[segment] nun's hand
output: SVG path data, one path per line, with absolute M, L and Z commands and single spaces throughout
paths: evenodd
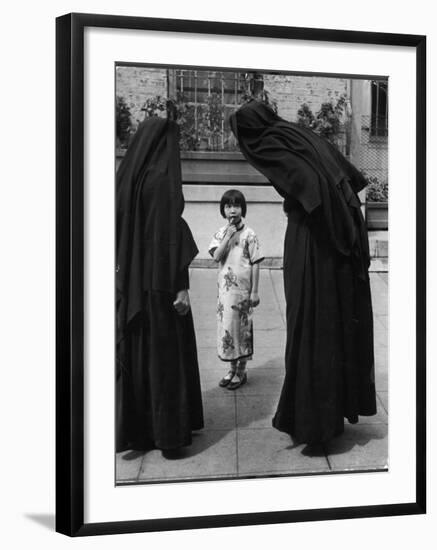
M 259 305 L 260 301 L 258 294 L 254 292 L 253 291 L 250 295 L 250 303 L 251 307 L 256 307 Z
M 186 315 L 188 312 L 190 308 L 190 302 L 189 297 L 188 290 L 182 290 L 177 293 L 176 298 L 176 299 L 173 303 L 173 305 L 179 315 Z

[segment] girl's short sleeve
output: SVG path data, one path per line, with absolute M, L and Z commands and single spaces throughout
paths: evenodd
M 214 235 L 209 245 L 208 250 L 209 254 L 213 257 L 214 256 L 214 252 L 218 247 L 223 239 L 224 233 L 222 229 L 219 229 Z
M 257 236 L 255 233 L 251 233 L 248 237 L 247 242 L 248 240 L 248 249 L 250 261 L 251 265 L 261 262 L 264 258 L 260 244 Z

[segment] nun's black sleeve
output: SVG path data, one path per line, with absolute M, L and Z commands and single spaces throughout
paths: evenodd
M 175 284 L 176 292 L 185 289 L 189 289 L 189 266 L 191 262 L 197 254 L 198 250 L 189 226 L 183 218 L 180 218 L 179 227 L 179 245 L 178 250 L 179 254 L 178 269 Z
M 188 268 L 184 268 L 183 270 L 179 272 L 176 282 L 176 292 L 178 292 L 181 290 L 188 290 L 189 288 L 189 273 Z

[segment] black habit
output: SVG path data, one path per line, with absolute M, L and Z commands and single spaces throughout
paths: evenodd
M 273 426 L 291 435 L 295 441 L 311 444 L 325 442 L 344 431 L 344 417 L 354 424 L 360 415 L 372 415 L 376 413 L 374 374 L 373 319 L 368 269 L 370 263 L 367 231 L 357 194 L 367 183 L 362 175 L 333 145 L 313 132 L 281 119 L 266 104 L 251 100 L 231 116 L 231 127 L 248 162 L 266 176 L 284 200 L 284 209 L 288 218 L 284 247 L 284 284 L 287 309 L 287 337 L 285 357 L 286 374 Z
M 117 450 L 157 448 L 174 449 L 191 443 L 191 431 L 203 428 L 203 415 L 195 336 L 191 309 L 184 317 L 178 314 L 173 305 L 177 291 L 188 288 L 188 266 L 198 251 L 189 228 L 181 216 L 184 206 L 181 178 L 177 123 L 166 119 L 152 117 L 141 123 L 118 170 L 116 195 L 116 245 L 117 339 L 116 406 Z

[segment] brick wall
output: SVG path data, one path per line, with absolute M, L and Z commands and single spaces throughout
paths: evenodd
M 266 75 L 264 78 L 264 89 L 270 93 L 272 99 L 277 101 L 279 115 L 287 120 L 295 121 L 297 117 L 297 111 L 303 103 L 307 103 L 314 114 L 318 111 L 322 103 L 340 97 L 340 95 L 345 94 L 350 98 L 349 84 L 349 80 L 345 79 L 320 77 L 305 77 L 290 75 Z
M 313 77 L 305 77 L 290 75 L 264 75 L 264 87 L 277 102 L 280 116 L 288 120 L 296 120 L 298 110 L 302 103 L 307 103 L 314 113 L 319 109 L 322 103 L 331 99 L 335 99 L 344 93 L 350 98 L 349 80 L 337 78 Z M 131 110 L 133 122 L 144 120 L 144 113 L 140 110 L 147 98 L 158 95 L 167 96 L 167 69 L 162 69 L 139 67 L 118 67 L 116 73 L 116 94 L 125 98 Z
M 132 123 L 139 122 L 144 119 L 144 113 L 141 109 L 148 98 L 156 95 L 167 96 L 167 69 L 160 69 L 140 67 L 117 67 L 116 72 L 116 96 L 122 96 L 126 101 L 132 114 Z

